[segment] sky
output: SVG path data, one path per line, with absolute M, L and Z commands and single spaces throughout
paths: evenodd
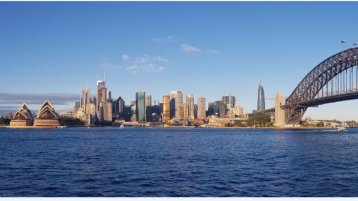
M 154 100 L 160 100 L 172 90 L 181 90 L 184 94 L 191 93 L 196 97 L 205 96 L 208 102 L 218 100 L 227 93 L 232 93 L 246 113 L 256 109 L 258 82 L 263 82 L 266 98 L 266 108 L 273 107 L 275 94 L 280 91 L 287 97 L 309 71 L 326 58 L 343 50 L 358 40 L 358 27 L 356 23 L 358 6 L 358 2 L 0 2 L 0 70 L 1 74 L 0 103 L 0 114 L 10 110 L 16 110 L 23 101 L 30 104 L 31 109 L 36 110 L 45 99 L 50 99 L 58 111 L 74 108 L 74 100 L 79 100 L 81 91 L 86 84 L 90 87 L 91 95 L 95 95 L 96 80 L 105 78 L 107 87 L 112 93 L 113 99 L 122 96 L 127 103 L 135 99 L 135 92 L 142 91 L 151 94 Z M 316 119 L 358 120 L 357 100 L 324 105 L 314 108 L 309 108 L 305 116 Z M 344 46 L 340 43 L 343 39 L 348 42 Z

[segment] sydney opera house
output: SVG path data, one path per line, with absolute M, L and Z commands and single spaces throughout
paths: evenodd
M 47 99 L 42 105 L 39 110 L 35 118 L 34 119 L 30 111 L 26 104 L 23 104 L 13 117 L 13 118 L 10 123 L 10 128 L 55 128 L 60 126 L 59 120 L 59 116 L 55 111 L 53 107 Z
M 18 111 L 14 114 L 13 118 L 10 123 L 10 127 L 25 127 L 32 126 L 33 124 L 33 117 L 30 110 L 29 110 L 27 105 L 25 104 L 23 104 Z

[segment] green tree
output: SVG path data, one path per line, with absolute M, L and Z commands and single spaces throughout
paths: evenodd
M 324 123 L 323 122 L 319 122 L 318 124 L 317 122 L 317 127 L 324 127 Z
M 273 126 L 273 125 L 271 121 L 270 115 L 262 113 L 255 113 L 250 115 L 247 121 L 247 125 L 250 126 L 263 127 L 269 127 Z

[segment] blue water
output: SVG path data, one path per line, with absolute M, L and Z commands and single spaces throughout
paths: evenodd
M 291 131 L 238 129 L 130 128 L 119 129 L 115 128 L 75 128 L 40 130 L 31 129 L 25 130 L 2 128 L 0 132 L 0 196 L 197 196 L 358 196 L 358 130 L 352 128 L 343 133 L 326 130 Z

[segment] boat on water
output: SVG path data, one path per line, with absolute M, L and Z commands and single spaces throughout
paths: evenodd
M 347 131 L 347 128 L 345 127 L 338 127 L 337 130 L 338 131 L 340 132 Z
M 121 123 L 120 128 L 124 128 L 124 125 L 122 124 Z

